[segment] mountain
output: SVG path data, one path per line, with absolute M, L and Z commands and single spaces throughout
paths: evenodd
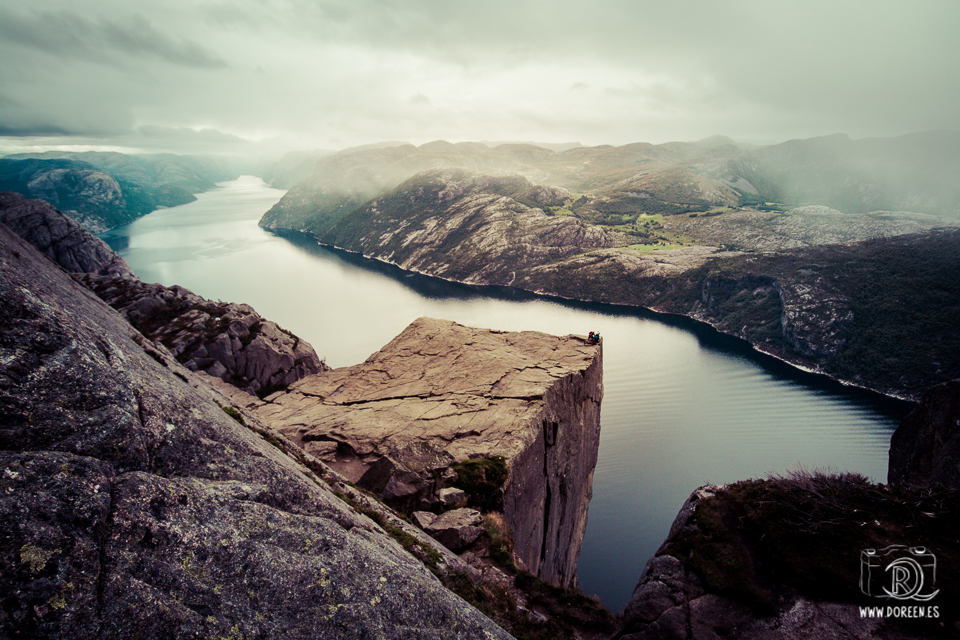
M 403 268 L 459 281 L 482 284 L 511 284 L 517 272 L 543 262 L 560 259 L 588 248 L 607 246 L 609 242 L 604 232 L 571 216 L 548 216 L 538 207 L 559 206 L 570 197 L 566 190 L 534 185 L 519 175 L 491 176 L 456 169 L 425 171 L 408 180 L 391 192 L 354 211 L 317 238 L 323 242 L 399 264 Z
M 821 204 L 846 212 L 865 212 L 881 210 L 906 211 L 957 216 L 960 211 L 960 183 L 955 179 L 960 172 L 960 132 L 936 131 L 906 135 L 896 138 L 876 138 L 854 141 L 842 134 L 804 140 L 795 140 L 757 150 L 755 155 L 759 163 L 759 171 L 769 183 L 764 195 L 767 199 L 794 204 Z
M 887 210 L 960 217 L 960 184 L 954 179 L 960 169 L 960 132 L 928 132 L 893 138 L 881 138 L 853 141 L 843 135 L 793 141 L 762 148 L 743 147 L 720 135 L 695 142 L 637 143 L 619 146 L 573 147 L 558 151 L 529 144 L 504 144 L 492 147 L 479 143 L 431 142 L 418 147 L 407 145 L 347 151 L 318 160 L 311 175 L 299 182 L 263 217 L 262 226 L 324 233 L 331 222 L 420 172 L 440 168 L 460 168 L 488 174 L 517 173 L 538 184 L 565 188 L 571 192 L 570 211 L 584 220 L 643 238 L 642 216 L 716 214 L 746 206 L 780 210 L 807 205 L 822 205 L 848 214 Z
M 55 206 L 89 230 L 98 233 L 130 222 L 159 208 L 175 206 L 196 200 L 194 194 L 213 188 L 218 182 L 235 178 L 237 174 L 227 163 L 209 158 L 163 154 L 144 156 L 134 156 L 111 152 L 60 152 L 53 151 L 35 154 L 14 154 L 0 159 L 0 190 L 20 193 L 29 198 L 40 198 Z
M 611 196 L 585 198 L 566 188 L 538 184 L 519 174 L 494 175 L 453 168 L 423 171 L 387 190 L 388 169 L 402 175 L 415 162 L 435 161 L 439 155 L 420 148 L 394 148 L 392 165 L 377 151 L 378 174 L 357 154 L 336 165 L 342 172 L 319 172 L 290 192 L 260 222 L 269 228 L 285 228 L 275 215 L 281 209 L 321 242 L 429 275 L 465 283 L 507 286 L 574 299 L 632 305 L 689 316 L 746 341 L 765 353 L 848 382 L 896 396 L 915 399 L 930 385 L 960 376 L 960 338 L 953 320 L 960 311 L 960 292 L 953 276 L 960 268 L 960 222 L 927 214 L 886 213 L 846 214 L 819 205 L 776 211 L 739 207 L 703 213 L 643 215 L 636 223 L 617 225 L 594 224 L 581 211 L 591 205 L 594 213 L 616 202 L 627 205 L 625 184 L 636 185 L 644 176 L 625 181 L 612 178 L 629 161 L 646 165 L 677 163 L 659 174 L 673 175 L 695 197 L 733 197 L 735 175 L 763 176 L 757 158 L 727 144 L 702 151 L 689 144 L 643 145 L 597 150 L 575 149 L 558 154 L 544 149 L 511 146 L 489 150 L 443 144 L 434 146 L 479 164 L 497 156 L 532 174 L 546 166 L 564 167 L 557 157 L 585 153 L 592 161 L 582 173 L 611 185 L 595 193 L 619 193 L 619 202 Z M 329 188 L 347 174 L 367 178 L 367 191 L 359 189 L 348 197 Z M 295 218 L 291 194 L 298 193 L 315 213 L 305 218 Z M 325 181 L 315 201 L 303 187 Z M 373 192 L 376 175 L 381 194 L 360 203 Z M 664 204 L 667 183 L 660 181 L 660 204 Z M 715 177 L 691 179 L 693 170 Z

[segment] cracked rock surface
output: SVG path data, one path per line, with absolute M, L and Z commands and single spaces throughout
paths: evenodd
M 458 462 L 470 458 L 504 456 L 510 471 L 502 493 L 503 513 L 515 536 L 517 556 L 527 569 L 545 579 L 563 585 L 575 584 L 577 561 L 584 531 L 599 440 L 599 415 L 602 396 L 602 347 L 577 336 L 558 337 L 536 332 L 508 332 L 471 328 L 450 322 L 422 317 L 362 364 L 309 376 L 258 404 L 256 412 L 265 421 L 355 482 L 375 462 L 417 442 L 426 444 Z

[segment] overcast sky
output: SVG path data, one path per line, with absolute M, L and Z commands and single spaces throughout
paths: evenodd
M 960 130 L 960 3 L 953 0 L 896 2 L 850 1 L 639 0 L 576 2 L 560 0 L 152 0 L 151 4 L 118 0 L 0 0 L 0 153 L 49 145 L 71 145 L 182 152 L 249 152 L 255 149 L 336 149 L 379 141 L 484 140 L 577 141 L 587 145 L 694 140 L 720 133 L 747 142 L 777 141 L 843 132 L 855 138 L 898 135 L 933 129 Z

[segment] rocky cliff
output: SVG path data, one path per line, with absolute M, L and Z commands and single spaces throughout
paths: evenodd
M 576 566 L 585 526 L 599 439 L 599 413 L 603 389 L 601 345 L 590 345 L 580 336 L 557 337 L 533 332 L 517 333 L 468 328 L 449 322 L 423 318 L 417 321 L 364 363 L 311 376 L 256 405 L 256 415 L 357 483 L 381 474 L 377 488 L 382 492 L 390 483 L 387 499 L 408 510 L 428 510 L 438 504 L 440 490 L 455 481 L 457 464 L 470 460 L 494 462 L 485 472 L 488 481 L 498 459 L 504 462 L 509 474 L 489 486 L 477 506 L 502 512 L 516 542 L 515 557 L 525 569 L 553 583 L 570 586 L 576 582 Z
M 109 248 L 106 243 L 91 234 L 77 222 L 63 215 L 45 200 L 28 200 L 20 194 L 11 192 L 0 193 L 0 221 L 70 273 L 89 273 L 99 276 L 118 275 L 126 277 L 135 277 L 124 260 Z
M 450 592 L 420 562 L 377 525 L 334 496 L 326 482 L 337 482 L 334 474 L 282 439 L 250 415 L 227 406 L 227 400 L 159 347 L 152 347 L 122 318 L 19 237 L 0 224 L 0 493 L 0 635 L 7 637 L 60 638 L 144 638 L 245 637 L 340 638 L 368 637 L 507 638 L 507 634 Z
M 891 439 L 888 480 L 891 484 L 910 485 L 941 484 L 960 490 L 960 380 L 954 380 L 935 387 L 928 391 L 917 406 L 901 423 Z
M 275 322 L 262 318 L 250 305 L 210 301 L 182 287 L 143 283 L 138 278 L 83 275 L 74 277 L 119 312 L 147 338 L 168 348 L 177 360 L 192 371 L 204 371 L 254 395 L 266 395 L 280 389 L 308 375 L 330 369 L 319 358 L 310 344 L 284 329 Z
M 789 477 L 745 481 L 722 487 L 703 487 L 695 491 L 682 508 L 663 545 L 646 566 L 623 615 L 623 624 L 615 640 L 740 638 L 747 639 L 854 638 L 920 638 L 960 636 L 960 614 L 955 605 L 960 597 L 960 580 L 951 569 L 960 558 L 955 532 L 960 524 L 960 492 L 943 488 L 894 489 L 872 484 L 857 476 L 796 473 Z M 891 587 L 883 567 L 902 557 L 917 557 L 926 568 L 920 581 L 914 574 L 910 597 L 890 598 L 882 589 Z M 866 550 L 879 551 L 872 560 Z
M 495 176 L 483 175 L 456 169 L 424 172 L 401 184 L 396 190 L 359 208 L 329 233 L 319 236 L 320 241 L 429 275 L 474 284 L 511 285 L 519 272 L 544 262 L 556 261 L 592 248 L 604 247 L 610 242 L 601 229 L 569 216 L 547 216 L 540 207 L 559 206 L 571 197 L 567 190 L 536 185 L 519 175 Z
M 209 301 L 183 288 L 143 283 L 107 245 L 43 200 L 26 200 L 17 193 L 2 193 L 0 197 L 0 221 L 44 253 L 118 311 L 148 339 L 168 348 L 177 360 L 193 371 L 203 371 L 253 394 L 269 394 L 307 375 L 329 369 L 319 359 L 311 346 L 271 321 L 263 319 L 250 305 Z

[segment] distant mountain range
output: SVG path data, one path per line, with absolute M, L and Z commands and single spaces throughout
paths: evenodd
M 534 183 L 565 188 L 574 196 L 570 204 L 578 218 L 616 228 L 635 223 L 638 215 L 677 215 L 754 205 L 775 210 L 807 205 L 822 205 L 848 214 L 895 210 L 960 217 L 960 132 L 927 132 L 892 138 L 879 138 L 854 141 L 843 135 L 792 141 L 761 148 L 739 145 L 720 135 L 700 141 L 659 144 L 637 143 L 620 146 L 572 147 L 559 152 L 528 144 L 503 144 L 492 148 L 480 143 L 432 142 L 418 147 L 407 145 L 351 150 L 312 159 L 313 172 L 291 187 L 289 192 L 263 219 L 262 225 L 322 233 L 349 211 L 387 192 L 421 171 L 455 167 L 486 174 L 518 173 Z M 279 171 L 273 178 L 275 186 L 289 186 L 291 181 Z
M 159 208 L 179 205 L 196 200 L 194 194 L 214 187 L 217 182 L 236 178 L 238 174 L 224 161 L 211 158 L 165 154 L 149 155 L 129 155 L 113 152 L 51 152 L 31 154 L 13 154 L 0 159 L 0 190 L 20 193 L 26 197 L 45 200 L 93 232 L 98 233 L 129 222 Z

